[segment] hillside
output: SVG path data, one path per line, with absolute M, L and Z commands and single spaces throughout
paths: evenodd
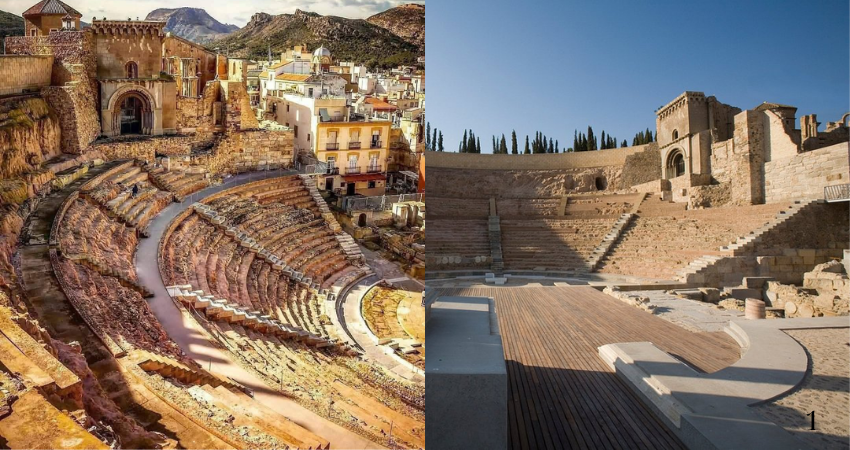
M 417 46 L 420 50 L 424 50 L 425 44 L 425 5 L 415 4 L 405 4 L 374 15 L 366 19 L 368 22 L 386 29 L 405 40 Z
M 295 14 L 283 14 L 274 16 L 266 13 L 254 13 L 248 25 L 209 45 L 228 49 L 231 56 L 258 58 L 265 58 L 267 54 L 267 38 L 269 38 L 273 54 L 278 54 L 284 50 L 298 44 L 307 44 L 309 48 L 314 49 L 322 45 L 330 49 L 336 59 L 352 61 L 365 64 L 372 67 L 377 66 L 387 67 L 402 64 L 415 64 L 419 50 L 415 45 L 408 42 L 386 29 L 361 19 L 350 19 L 334 16 L 323 16 L 318 14 L 296 10 Z
M 227 34 L 239 29 L 236 25 L 223 24 L 208 14 L 205 9 L 182 7 L 174 9 L 167 9 L 163 8 L 154 10 L 147 15 L 146 20 L 153 20 L 166 21 L 165 30 L 173 33 L 178 36 L 197 43 L 206 43 L 223 37 Z
M 21 16 L 6 12 L 0 10 L 0 39 L 10 36 L 23 35 L 24 33 L 24 24 L 23 19 Z

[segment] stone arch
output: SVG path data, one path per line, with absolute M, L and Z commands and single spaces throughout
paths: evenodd
M 361 213 L 358 218 L 358 226 L 361 227 L 365 227 L 367 222 L 366 214 L 365 213 Z
M 153 110 L 155 106 L 152 96 L 143 89 L 118 89 L 110 99 L 109 116 L 112 122 L 111 127 L 114 135 L 131 134 L 152 134 L 154 126 L 154 120 Z
M 595 177 L 594 183 L 596 190 L 601 191 L 606 190 L 608 185 L 608 182 L 605 176 L 600 175 L 600 176 Z
M 686 174 L 687 160 L 683 151 L 677 148 L 668 153 L 665 161 L 664 174 L 664 179 L 672 179 Z

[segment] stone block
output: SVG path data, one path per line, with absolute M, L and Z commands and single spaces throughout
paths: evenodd
M 489 298 L 471 297 L 439 297 L 431 306 L 426 328 L 429 348 L 429 358 L 426 363 L 428 410 L 426 417 L 426 431 L 430 447 L 441 449 L 463 449 L 474 448 L 507 449 L 507 378 L 501 338 L 498 332 L 495 313 Z

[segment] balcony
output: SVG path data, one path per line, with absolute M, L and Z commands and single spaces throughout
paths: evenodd
M 367 169 L 367 173 L 378 173 L 383 171 L 381 165 L 372 165 L 370 164 Z
M 370 148 L 375 149 L 382 148 L 382 143 L 380 140 L 376 141 L 372 140 L 374 141 L 371 141 L 371 145 Z
M 345 175 L 351 175 L 360 174 L 361 172 L 361 168 L 359 167 L 348 167 L 347 169 L 346 167 Z
M 348 148 L 349 150 L 353 150 L 360 149 L 361 147 L 361 143 L 359 142 L 349 142 L 348 144 Z
M 335 167 L 328 167 L 326 171 L 326 174 L 329 175 L 338 175 L 339 173 L 339 168 Z
M 330 151 L 339 150 L 339 143 L 326 143 L 326 150 Z

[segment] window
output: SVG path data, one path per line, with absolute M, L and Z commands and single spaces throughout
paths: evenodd
M 308 91 L 308 95 L 309 97 L 313 97 L 314 88 L 313 90 L 313 88 L 309 88 Z
M 311 138 L 311 136 L 309 132 L 307 135 L 307 141 L 310 142 Z
M 353 168 L 351 169 L 357 168 L 357 162 L 358 158 L 357 155 L 349 155 L 349 168 Z
M 376 181 L 372 180 L 373 181 L 368 181 L 368 188 L 375 188 L 376 186 Z
M 672 140 L 677 140 L 679 138 L 679 134 L 677 130 L 673 130 L 672 135 Z
M 290 106 L 288 103 L 286 106 L 286 111 L 289 112 L 290 112 Z
M 31 32 L 31 36 L 37 36 L 37 31 L 36 29 L 32 29 Z
M 138 78 L 138 67 L 136 62 L 132 61 L 130 61 L 125 65 L 126 77 L 127 78 L 133 79 Z
M 295 125 L 294 128 L 294 137 L 298 138 L 298 125 Z

